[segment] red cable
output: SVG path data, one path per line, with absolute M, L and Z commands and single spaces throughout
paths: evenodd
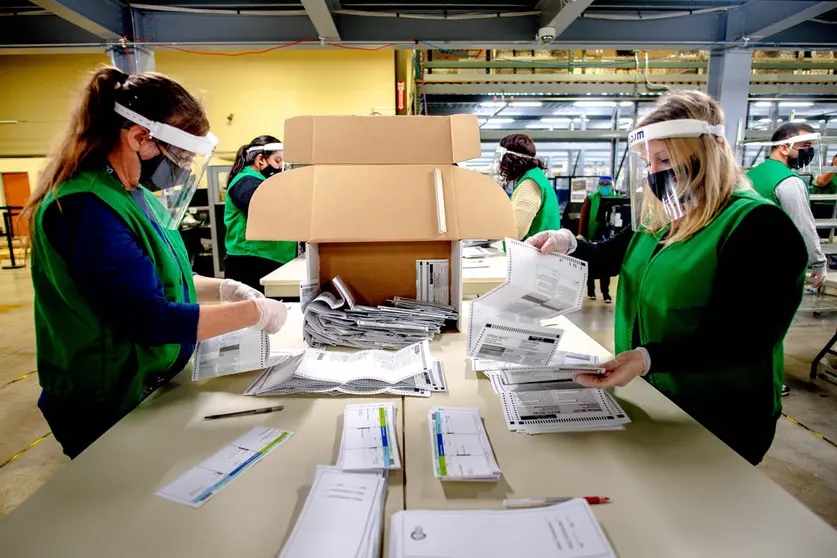
M 210 56 L 237 57 L 262 54 L 277 50 L 296 46 L 300 44 L 314 42 L 320 42 L 319 39 L 302 39 L 289 43 L 270 47 L 259 51 L 227 52 L 197 51 L 170 45 L 155 45 L 161 48 L 190 54 Z M 326 45 L 338 48 L 373 52 L 395 46 L 395 43 L 391 43 L 372 48 L 364 47 L 359 47 L 334 43 L 325 43 Z M 124 37 L 135 42 L 152 42 L 145 39 L 128 36 Z

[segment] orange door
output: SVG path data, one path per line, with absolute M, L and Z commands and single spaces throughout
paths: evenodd
M 22 207 L 26 204 L 30 196 L 30 188 L 29 184 L 28 173 L 2 173 L 2 180 L 5 197 L 5 205 Z M 17 214 L 12 220 L 13 228 L 15 236 L 23 236 L 28 234 L 24 221 L 20 220 Z M 17 210 L 18 215 L 21 210 Z

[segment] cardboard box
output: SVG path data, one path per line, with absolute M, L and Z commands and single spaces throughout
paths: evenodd
M 356 291 L 359 304 L 378 305 L 395 295 L 416 298 L 416 259 L 447 259 L 450 263 L 451 305 L 460 308 L 462 275 L 460 240 L 515 237 L 515 226 L 509 198 L 498 184 L 486 176 L 453 165 L 481 155 L 477 117 L 471 114 L 445 117 L 409 116 L 306 116 L 289 119 L 285 124 L 284 153 L 286 162 L 312 165 L 275 175 L 257 189 L 250 204 L 247 233 L 248 239 L 304 241 L 308 243 L 308 278 L 318 278 L 322 286 L 338 274 Z

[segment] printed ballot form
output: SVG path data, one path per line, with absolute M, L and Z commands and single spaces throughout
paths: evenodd
M 617 558 L 615 553 L 586 501 L 582 499 L 574 499 L 567 502 L 547 507 L 521 510 L 405 510 L 393 515 L 390 524 L 388 558 L 501 558 L 514 557 L 537 558 Z
M 379 556 L 387 482 L 385 472 L 346 472 L 334 467 L 318 466 L 314 480 L 296 524 L 277 558 L 311 558 L 318 557 L 341 558 L 373 558 Z
M 386 469 L 401 469 L 401 463 L 398 447 L 396 428 L 396 407 L 392 402 L 366 405 L 347 405 L 344 412 L 343 432 L 337 466 L 341 469 L 349 471 L 364 471 Z
M 280 363 L 299 351 L 282 351 L 271 347 L 268 335 L 263 329 L 256 327 L 251 327 L 223 334 L 197 343 L 195 352 L 192 376 L 192 381 L 259 370 Z
M 500 477 L 501 472 L 495 458 L 477 408 L 448 408 L 431 408 L 429 419 L 434 470 L 434 476 L 443 481 L 497 481 Z
M 548 364 L 556 352 L 562 333 L 559 329 L 542 327 L 539 322 L 579 309 L 583 302 L 583 290 L 586 286 L 587 264 L 581 260 L 560 254 L 543 255 L 536 247 L 506 238 L 508 257 L 506 282 L 472 303 L 469 327 L 469 356 L 477 358 L 505 362 L 525 366 L 543 366 Z
M 294 433 L 268 427 L 260 426 L 254 428 L 244 435 L 238 438 L 198 465 L 185 472 L 173 482 L 158 491 L 157 495 L 175 502 L 196 508 L 201 506 L 219 491 L 270 452 L 289 439 Z

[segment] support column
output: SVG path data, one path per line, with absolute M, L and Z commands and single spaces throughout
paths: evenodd
M 139 47 L 127 47 L 115 46 L 109 48 L 107 52 L 111 59 L 112 64 L 126 74 L 131 74 L 155 71 L 155 60 L 153 51 Z
M 752 51 L 743 49 L 734 48 L 726 50 L 713 50 L 710 55 L 708 71 L 707 92 L 718 100 L 721 104 L 725 114 L 725 131 L 727 140 L 734 150 L 737 141 L 743 138 L 747 117 L 749 86 L 751 73 Z

